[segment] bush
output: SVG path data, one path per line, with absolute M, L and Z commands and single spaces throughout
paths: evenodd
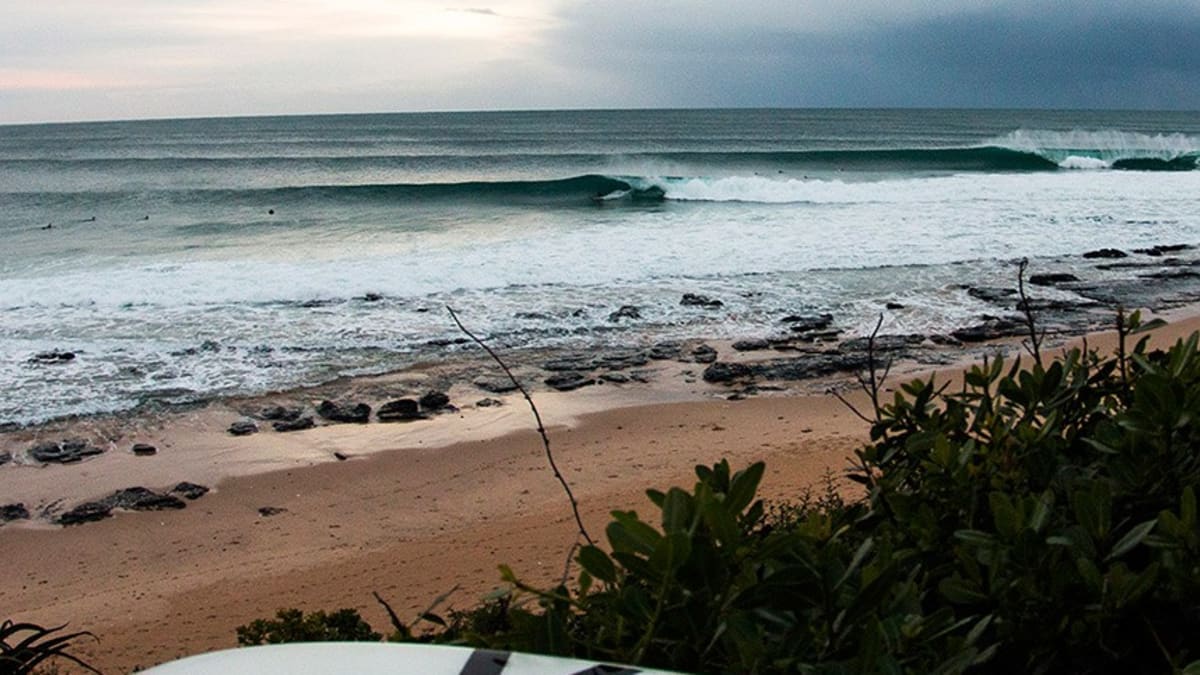
M 381 641 L 382 635 L 373 631 L 368 623 L 354 609 L 341 609 L 329 614 L 319 611 L 306 615 L 299 609 L 279 609 L 274 620 L 258 619 L 247 625 L 239 626 L 236 631 L 239 646 L 244 646 L 296 642 L 345 641 Z
M 25 675 L 42 672 L 57 672 L 54 659 L 64 659 L 92 672 L 98 672 L 89 664 L 72 654 L 70 650 L 72 641 L 83 636 L 92 636 L 89 632 L 61 633 L 65 626 L 48 628 L 32 623 L 7 620 L 0 624 L 0 675 Z

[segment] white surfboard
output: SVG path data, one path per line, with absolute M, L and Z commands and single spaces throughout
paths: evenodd
M 319 642 L 248 647 L 201 654 L 163 664 L 144 671 L 147 675 L 229 675 L 243 673 L 263 675 L 539 675 L 671 675 L 666 671 L 645 669 L 590 661 L 511 652 L 436 645 L 352 642 Z

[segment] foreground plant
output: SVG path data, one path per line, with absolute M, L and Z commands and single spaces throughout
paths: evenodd
M 84 631 L 69 633 L 61 633 L 66 625 L 48 628 L 32 623 L 7 620 L 0 624 L 0 675 L 26 675 L 34 672 L 38 668 L 52 665 L 52 660 L 58 658 L 67 660 L 91 672 L 100 673 L 96 669 L 70 652 L 72 641 L 80 637 L 87 636 L 92 637 L 91 633 Z

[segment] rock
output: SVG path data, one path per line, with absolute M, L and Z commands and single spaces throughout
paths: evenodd
M 14 504 L 0 505 L 0 524 L 10 521 L 17 520 L 26 520 L 30 518 L 29 512 L 23 503 L 12 503 Z
M 271 421 L 278 420 L 293 421 L 299 418 L 303 413 L 303 408 L 297 407 L 286 407 L 277 405 L 263 408 L 258 415 L 261 419 Z
M 61 525 L 66 526 L 74 525 L 101 520 L 111 516 L 112 506 L 101 502 L 89 502 L 79 505 L 59 516 L 56 522 Z
M 573 372 L 564 372 L 552 376 L 544 380 L 545 385 L 560 391 L 571 391 L 582 387 L 596 384 L 596 380 L 583 373 Z
M 182 509 L 187 505 L 175 495 L 157 493 L 143 487 L 131 487 L 116 492 L 100 501 L 100 503 L 108 505 L 113 508 L 119 508 L 133 510 L 153 510 Z
M 0 452 L 0 467 L 8 463 L 12 460 L 12 455 L 8 452 Z
M 234 436 L 244 436 L 256 433 L 260 430 L 258 426 L 253 420 L 245 419 L 233 422 L 228 428 L 228 433 Z
M 1031 311 L 1037 312 L 1046 311 L 1072 311 L 1080 308 L 1080 303 L 1066 300 L 1060 300 L 1037 298 L 1028 298 L 1027 301 L 1019 301 L 1014 305 L 1014 309 L 1020 312 L 1024 312 L 1027 308 Z
M 624 319 L 638 320 L 642 318 L 639 307 L 631 305 L 623 305 L 617 310 L 609 314 L 608 321 L 613 322 L 618 322 Z
M 595 367 L 594 361 L 592 355 L 580 355 L 571 355 L 545 362 L 541 365 L 542 369 L 553 372 L 559 372 L 589 370 Z
M 971 287 L 967 289 L 968 295 L 984 301 L 1000 304 L 1007 304 L 1012 296 L 1017 295 L 1017 290 L 1010 288 L 986 287 Z
M 81 439 L 70 439 L 57 442 L 51 442 L 39 444 L 28 450 L 28 455 L 36 461 L 46 463 L 60 463 L 64 464 L 77 462 L 87 457 L 102 454 L 104 450 L 95 446 L 91 446 Z
M 450 401 L 449 396 L 442 392 L 432 391 L 427 393 L 419 399 L 418 403 L 421 408 L 427 411 L 435 411 L 446 407 Z
M 37 353 L 27 360 L 30 363 L 43 364 L 58 364 L 73 361 L 76 357 L 75 352 L 55 350 Z
M 980 342 L 1022 334 L 1026 329 L 1025 325 L 1012 319 L 990 318 L 980 324 L 952 331 L 951 336 L 962 342 Z
M 885 303 L 885 308 L 889 310 L 897 310 L 904 309 L 905 305 L 894 301 L 890 301 Z
M 474 380 L 473 384 L 477 387 L 488 392 L 500 394 L 515 391 L 519 388 L 508 378 L 481 378 Z
M 1200 277 L 1200 274 L 1192 270 L 1165 270 L 1156 272 L 1137 275 L 1139 278 L 1150 279 L 1168 280 L 1175 279 L 1182 279 Z
M 678 359 L 682 352 L 682 345 L 674 342 L 661 342 L 653 345 L 647 353 L 648 358 L 654 360 L 669 360 Z
M 1113 259 L 1124 258 L 1128 256 L 1125 252 L 1118 249 L 1110 248 L 1104 248 L 1086 252 L 1081 256 L 1086 259 Z
M 732 344 L 732 348 L 737 351 L 757 351 L 769 349 L 772 343 L 765 339 L 745 339 L 737 341 Z
M 949 335 L 937 334 L 929 335 L 929 340 L 935 344 L 943 346 L 961 346 L 961 341 Z
M 554 318 L 547 314 L 539 312 L 534 312 L 523 311 L 514 313 L 514 318 L 526 320 L 550 320 Z
M 609 372 L 601 375 L 600 379 L 605 382 L 621 384 L 627 383 L 631 380 L 629 377 L 621 373 L 615 372 Z
M 491 398 L 485 398 L 481 399 L 475 403 L 476 407 L 492 407 L 499 406 L 503 405 L 503 402 L 497 399 Z
M 1035 274 L 1030 276 L 1028 280 L 1030 284 L 1042 286 L 1051 286 L 1061 283 L 1074 282 L 1079 281 L 1077 276 L 1067 273 L 1051 273 L 1047 274 Z
M 379 407 L 376 415 L 379 422 L 386 422 L 409 421 L 425 419 L 425 416 L 420 412 L 418 401 L 408 398 L 395 400 L 385 403 Z
M 346 454 L 338 451 L 334 451 L 333 455 L 337 461 L 345 461 L 350 457 Z
M 375 292 L 367 292 L 360 298 L 365 302 L 377 302 L 383 299 L 383 295 L 379 293 Z
M 708 345 L 704 344 L 696 347 L 692 350 L 691 355 L 693 360 L 698 363 L 712 363 L 716 361 L 718 356 L 717 350 Z
M 920 344 L 925 341 L 925 336 L 921 334 L 912 334 L 898 335 L 886 334 L 876 336 L 874 340 L 874 349 L 878 352 L 896 351 Z M 838 348 L 841 352 L 850 352 L 867 351 L 871 338 L 861 337 L 844 341 Z
M 817 342 L 836 340 L 840 335 L 842 331 L 839 329 L 827 329 L 823 330 L 814 330 L 803 332 L 802 334 L 795 336 L 795 340 L 812 343 Z
M 714 309 L 722 307 L 723 303 L 721 300 L 715 299 L 702 295 L 690 293 L 684 293 L 679 304 L 685 306 L 696 306 L 708 309 Z
M 826 329 L 830 326 L 833 320 L 832 314 L 826 313 L 816 315 L 788 315 L 781 319 L 781 322 L 789 324 L 789 329 L 793 332 L 803 332 Z
M 309 429 L 315 427 L 315 422 L 311 416 L 307 416 L 294 420 L 285 420 L 275 421 L 272 426 L 276 432 L 288 432 L 299 431 Z
M 714 383 L 728 383 L 751 376 L 751 370 L 748 365 L 740 363 L 732 363 L 716 362 L 707 367 L 702 376 L 705 382 Z
M 157 454 L 157 448 L 153 445 L 141 443 L 137 443 L 132 446 L 132 453 L 137 456 L 151 456 Z
M 644 366 L 649 362 L 649 356 L 644 352 L 636 350 L 620 350 L 606 353 L 594 359 L 592 363 L 593 367 L 602 367 L 611 370 L 624 370 L 630 368 Z
M 1134 249 L 1135 253 L 1158 257 L 1168 253 L 1191 249 L 1192 246 L 1184 244 L 1177 244 L 1173 245 L 1158 245 L 1150 248 Z
M 357 423 L 364 424 L 369 421 L 371 407 L 364 403 L 338 402 L 323 400 L 317 407 L 317 412 L 324 418 L 331 421 L 345 423 Z
M 177 494 L 182 496 L 188 500 L 194 500 L 203 496 L 211 490 L 205 486 L 184 481 L 177 484 L 169 491 L 172 494 Z
M 270 517 L 287 512 L 287 508 L 269 506 L 265 506 L 258 509 L 259 514 L 264 517 Z

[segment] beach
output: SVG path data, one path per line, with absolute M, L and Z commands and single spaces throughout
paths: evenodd
M 163 450 L 150 458 L 112 452 L 70 466 L 6 467 L 0 474 L 4 491 L 38 491 L 43 476 L 53 475 L 59 493 L 96 496 L 107 491 L 106 479 L 125 485 L 189 479 L 204 454 L 227 470 L 206 476 L 214 489 L 181 510 L 122 512 L 101 521 L 61 528 L 43 523 L 9 524 L 0 529 L 4 566 L 0 605 L 13 617 L 94 632 L 98 641 L 80 640 L 79 651 L 105 672 L 124 672 L 190 654 L 235 646 L 234 628 L 287 606 L 310 610 L 356 607 L 378 630 L 387 627 L 387 616 L 371 595 L 377 591 L 405 618 L 415 617 L 440 595 L 455 590 L 439 609 L 468 608 L 500 583 L 497 565 L 509 564 L 523 580 L 544 584 L 562 578 L 567 553 L 578 537 L 568 504 L 548 465 L 528 408 L 518 394 L 505 394 L 501 406 L 472 407 L 409 423 L 335 424 L 305 431 L 232 437 L 217 423 L 237 418 L 231 401 L 156 418 L 154 430 Z M 830 475 L 849 498 L 855 490 L 839 478 L 856 448 L 867 440 L 868 426 L 823 388 L 836 385 L 859 407 L 866 397 L 850 388 L 845 375 L 803 382 L 747 396 L 737 386 L 694 382 L 674 371 L 664 380 L 618 391 L 600 386 L 535 394 L 558 465 L 574 491 L 590 535 L 600 540 L 609 510 L 632 508 L 650 514 L 645 488 L 692 484 L 691 467 L 727 458 L 735 468 L 763 459 L 769 466 L 760 495 L 771 500 L 794 498 L 807 488 L 820 491 Z M 1153 332 L 1153 345 L 1164 345 L 1200 327 L 1196 306 L 1169 314 L 1170 324 Z M 934 371 L 911 362 L 898 365 L 887 386 Z M 1091 348 L 1112 350 L 1116 336 L 1101 332 L 1086 337 Z M 988 348 L 1016 355 L 1021 348 L 1011 339 Z M 935 371 L 938 379 L 951 379 L 962 369 L 958 365 Z M 154 465 L 173 464 L 172 451 L 181 455 L 173 473 Z M 328 455 L 335 447 L 348 458 L 342 462 Z M 251 467 L 227 460 L 245 454 Z

